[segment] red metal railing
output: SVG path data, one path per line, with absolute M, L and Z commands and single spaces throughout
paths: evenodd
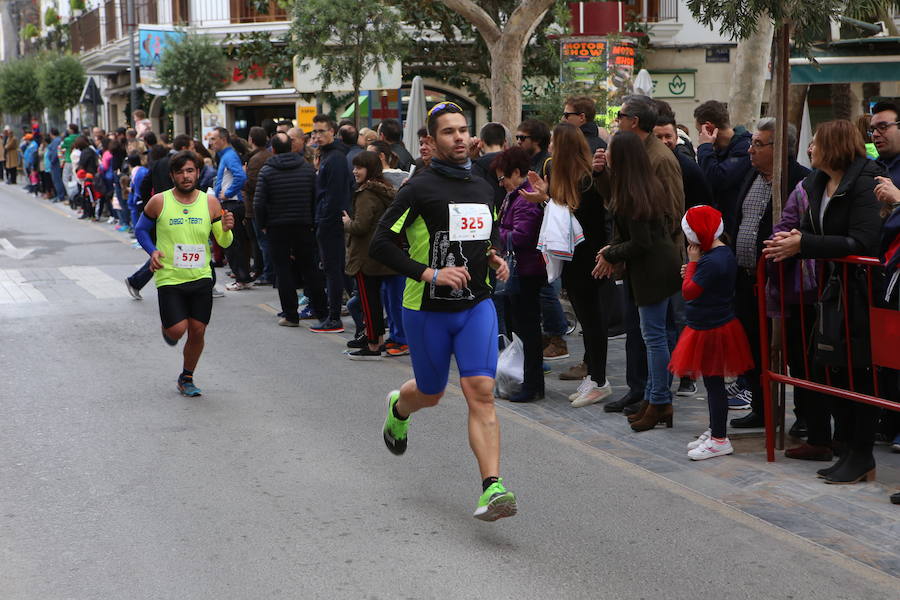
M 762 257 L 757 266 L 757 294 L 760 325 L 761 383 L 764 400 L 767 460 L 773 462 L 775 455 L 775 408 L 772 390 L 773 382 L 872 405 L 900 412 L 900 404 L 879 397 L 879 367 L 900 369 L 900 355 L 893 346 L 900 337 L 900 311 L 876 307 L 873 301 L 873 269 L 882 267 L 881 261 L 872 257 L 848 256 L 844 258 L 818 262 L 820 266 L 831 263 L 839 266 L 844 283 L 841 287 L 847 366 L 848 389 L 833 386 L 829 369 L 824 369 L 825 383 L 815 381 L 811 378 L 809 343 L 807 322 L 815 317 L 807 314 L 806 307 L 818 301 L 823 289 L 822 267 L 820 271 L 818 290 L 807 293 L 816 297 L 805 298 L 801 280 L 800 302 L 797 306 L 798 315 L 788 316 L 785 291 L 784 263 L 774 263 L 774 269 L 777 280 L 777 309 L 783 322 L 790 318 L 800 318 L 800 342 L 803 347 L 803 378 L 788 374 L 788 343 L 787 327 L 781 327 L 781 357 L 780 372 L 773 370 L 771 362 L 767 302 L 770 297 L 765 285 L 770 282 L 769 263 Z M 852 337 L 854 333 L 850 328 L 849 279 L 851 265 L 856 265 L 866 270 L 866 291 L 871 353 L 871 362 L 856 367 L 870 368 L 874 395 L 857 391 L 859 381 L 855 381 Z M 783 405 L 778 420 L 783 423 Z

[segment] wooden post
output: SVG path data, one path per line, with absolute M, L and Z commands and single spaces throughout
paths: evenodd
M 772 79 L 777 131 L 775 138 L 772 191 L 772 224 L 780 221 L 783 206 L 789 194 L 789 149 L 788 145 L 790 64 L 790 38 L 792 26 L 789 20 L 778 25 L 775 36 L 775 67 Z M 766 415 L 767 424 L 774 421 L 775 426 L 778 433 L 776 446 L 779 450 L 784 448 L 785 385 L 772 382 L 771 387 L 775 415 Z M 783 321 L 779 316 L 772 320 L 772 331 L 770 353 L 771 359 L 770 366 L 773 372 L 781 372 L 783 351 Z M 765 280 L 759 283 L 759 292 L 765 294 Z

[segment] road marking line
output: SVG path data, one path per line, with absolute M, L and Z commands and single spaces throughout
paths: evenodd
M 133 241 L 128 237 L 123 238 L 121 234 L 117 232 L 113 232 L 108 229 L 101 226 L 98 223 L 87 220 L 86 223 L 89 226 L 121 243 L 131 246 Z M 70 209 L 68 212 L 58 207 L 54 204 L 35 202 L 42 207 L 68 219 L 76 219 L 75 214 Z
M 277 315 L 279 311 L 278 311 L 272 307 L 267 304 L 258 304 L 257 307 L 265 311 L 271 313 L 269 314 Z
M 28 283 L 25 278 L 18 270 L 10 269 L 0 270 L 0 287 L 6 294 L 0 295 L 0 304 L 20 304 L 27 303 L 46 302 L 47 298 L 38 290 Z
M 96 267 L 84 266 L 70 266 L 66 267 L 59 267 L 60 272 L 96 298 L 101 299 L 130 297 L 123 284 L 114 279 Z

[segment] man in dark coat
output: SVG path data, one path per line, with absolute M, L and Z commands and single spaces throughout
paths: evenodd
M 697 107 L 694 113 L 700 144 L 697 150 L 698 162 L 712 189 L 716 205 L 722 214 L 725 230 L 730 231 L 734 226 L 740 198 L 738 193 L 751 166 L 749 152 L 751 134 L 743 129 L 739 131 L 732 128 L 727 107 L 721 102 L 710 100 Z
M 310 308 L 316 317 L 324 321 L 328 315 L 323 275 L 317 266 L 315 211 L 316 177 L 315 169 L 293 150 L 290 138 L 284 133 L 278 133 L 270 140 L 273 154 L 259 171 L 254 192 L 253 208 L 257 226 L 267 235 L 283 314 L 278 324 L 294 328 L 299 323 L 297 285 L 291 262 L 293 256 L 303 281 L 305 294 L 310 300 Z

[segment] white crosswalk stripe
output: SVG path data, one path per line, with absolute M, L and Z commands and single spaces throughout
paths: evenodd
M 28 283 L 19 270 L 11 269 L 0 269 L 0 304 L 20 304 L 29 303 L 46 302 L 47 298 L 38 290 Z
M 98 299 L 121 298 L 126 298 L 130 297 L 122 282 L 114 279 L 96 267 L 84 266 L 59 267 L 60 272 L 90 294 Z

